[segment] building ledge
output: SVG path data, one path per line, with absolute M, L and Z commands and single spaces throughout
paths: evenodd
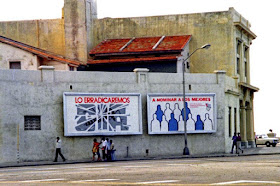
M 257 37 L 256 34 L 253 33 L 250 29 L 240 22 L 234 22 L 234 25 L 242 30 L 244 30 L 248 35 L 249 33 L 249 37 L 250 36 L 254 39 Z
M 260 89 L 249 84 L 242 82 L 240 82 L 239 85 L 240 87 L 244 87 L 251 90 L 255 92 L 258 92 L 259 90 Z
M 240 93 L 229 89 L 225 91 L 227 92 L 226 93 L 238 96 L 240 96 Z

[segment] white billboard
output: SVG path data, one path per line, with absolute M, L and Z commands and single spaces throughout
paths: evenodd
M 147 98 L 148 110 L 148 128 L 149 134 L 173 134 L 184 133 L 184 106 L 183 95 L 175 94 L 148 94 Z M 186 98 L 185 102 L 186 108 L 186 125 L 187 133 L 212 133 L 216 131 L 216 106 L 215 93 L 211 94 L 186 94 Z
M 73 93 L 67 92 L 63 94 L 64 108 L 64 136 L 86 136 L 109 135 L 127 135 L 142 134 L 142 123 L 141 94 L 108 94 L 86 93 Z

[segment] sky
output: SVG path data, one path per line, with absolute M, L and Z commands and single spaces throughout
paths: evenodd
M 279 0 L 258 0 L 192 0 L 128 0 L 97 0 L 97 10 L 98 18 L 110 17 L 114 18 L 119 17 L 131 17 L 159 15 L 178 14 L 197 13 L 219 11 L 225 11 L 232 7 L 237 11 L 251 23 L 251 29 L 257 36 L 250 48 L 251 85 L 258 87 L 261 90 L 254 95 L 254 114 L 255 130 L 257 134 L 267 133 L 270 128 L 280 136 L 280 107 L 280 95 L 278 100 L 278 94 L 280 89 L 276 82 L 280 79 L 280 63 L 278 57 L 280 39 L 279 35 L 280 31 L 279 13 Z M 0 21 L 23 20 L 61 18 L 63 4 L 63 0 L 0 0 Z M 278 108 L 279 110 L 279 121 L 278 118 Z

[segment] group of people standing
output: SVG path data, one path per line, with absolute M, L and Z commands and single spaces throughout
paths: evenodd
M 115 159 L 115 153 L 116 149 L 115 149 L 113 141 L 103 137 L 100 142 L 97 142 L 97 141 L 96 137 L 93 141 L 93 145 L 92 152 L 93 154 L 92 161 L 95 161 L 95 157 L 97 154 L 97 161 L 114 161 Z M 66 161 L 66 159 L 61 152 L 61 147 L 62 147 L 61 143 L 62 143 L 60 138 L 58 136 L 56 139 L 56 150 L 54 162 L 57 162 L 58 156 L 59 154 L 63 160 L 64 161 Z M 101 160 L 100 149 L 101 148 L 102 155 L 102 159 Z
M 103 137 L 99 143 L 96 138 L 94 138 L 93 143 L 92 153 L 93 153 L 92 161 L 95 161 L 95 157 L 97 154 L 97 161 L 114 161 L 115 159 L 115 153 L 116 149 L 115 149 L 113 141 Z M 100 149 L 101 148 L 102 155 L 102 159 L 101 160 Z
M 234 137 L 233 135 L 232 140 L 233 142 L 231 152 L 232 154 L 235 146 L 236 150 L 236 154 L 239 154 L 239 149 L 243 154 L 243 150 L 241 148 L 241 137 L 239 132 L 236 137 L 236 133 L 234 133 Z

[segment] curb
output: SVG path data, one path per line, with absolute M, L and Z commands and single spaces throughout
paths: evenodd
M 112 162 L 130 161 L 149 160 L 155 160 L 174 159 L 187 159 L 204 158 L 223 157 L 232 157 L 247 156 L 266 155 L 275 155 L 280 154 L 280 152 L 274 152 L 270 153 L 263 153 L 237 154 L 219 154 L 199 155 L 187 155 L 179 156 L 159 157 L 152 157 L 132 158 L 124 158 L 113 161 Z M 62 162 L 64 161 L 58 162 L 53 162 L 49 161 L 45 162 L 24 162 L 16 164 L 12 164 L 2 165 L 0 163 L 0 168 L 20 167 L 38 166 L 57 165 L 71 164 L 90 163 L 100 163 L 98 162 L 94 162 L 90 160 L 78 160 L 76 161 L 70 161 Z

